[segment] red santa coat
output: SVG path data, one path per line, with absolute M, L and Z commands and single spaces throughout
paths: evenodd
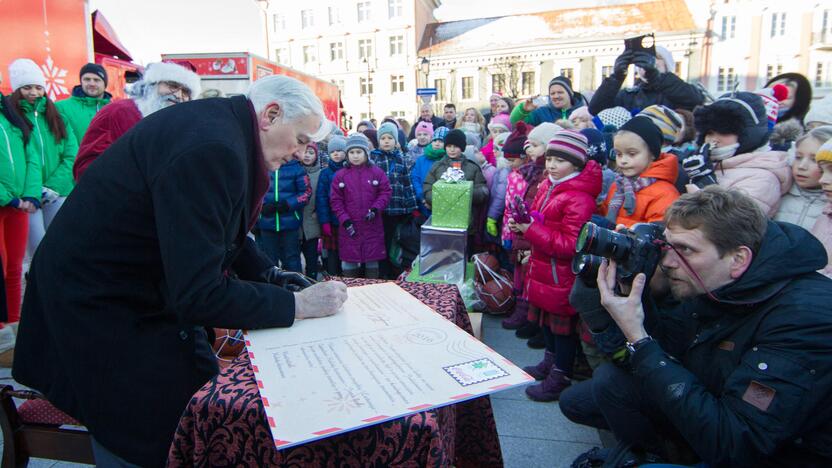
M 120 137 L 141 120 L 142 116 L 135 103 L 132 99 L 125 99 L 110 103 L 101 109 L 92 120 L 88 129 L 81 142 L 73 167 L 73 176 L 76 184 L 88 166 Z

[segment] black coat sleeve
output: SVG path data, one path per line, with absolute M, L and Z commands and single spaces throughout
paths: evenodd
M 704 102 L 704 98 L 698 88 L 691 84 L 685 82 L 673 73 L 663 73 L 660 77 L 658 82 L 654 88 L 654 92 L 661 94 L 661 103 L 674 109 L 680 108 L 691 111 L 697 106 Z
M 232 265 L 232 269 L 238 276 L 241 279 L 249 281 L 261 281 L 260 276 L 267 269 L 275 265 L 257 246 L 252 238 L 247 235 L 239 254 Z
M 614 76 L 609 76 L 603 80 L 601 84 L 594 94 L 588 106 L 588 109 L 591 115 L 596 115 L 601 111 L 605 109 L 614 107 L 617 105 L 616 98 L 624 80 L 620 80 Z
M 155 179 L 149 181 L 165 281 L 165 297 L 168 308 L 176 314 L 181 322 L 195 326 L 206 326 L 222 328 L 249 329 L 290 326 L 294 321 L 294 294 L 277 286 L 234 279 L 224 274 L 223 264 L 235 233 L 225 232 L 233 224 L 234 210 L 243 210 L 245 181 L 242 158 L 226 145 L 215 143 L 205 143 L 171 160 Z

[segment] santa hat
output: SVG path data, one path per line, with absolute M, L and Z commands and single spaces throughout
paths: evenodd
M 156 84 L 163 81 L 170 81 L 180 84 L 188 89 L 191 97 L 197 97 L 201 92 L 201 84 L 199 76 L 192 71 L 177 64 L 166 62 L 151 63 L 147 68 L 143 77 L 143 81 L 150 84 Z
M 23 58 L 13 61 L 9 66 L 9 77 L 11 86 L 13 91 L 28 85 L 37 85 L 46 88 L 45 78 L 40 68 L 35 62 L 27 58 Z

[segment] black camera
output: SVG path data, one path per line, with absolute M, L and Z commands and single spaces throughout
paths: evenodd
M 631 284 L 637 273 L 644 273 L 649 281 L 662 258 L 663 226 L 653 223 L 637 223 L 632 228 L 617 232 L 601 227 L 589 221 L 581 229 L 576 245 L 576 255 L 572 263 L 573 272 L 588 285 L 594 285 L 599 268 L 604 258 L 615 260 L 617 264 L 617 277 L 622 284 Z
M 644 51 L 656 57 L 655 40 L 655 35 L 652 33 L 625 39 L 625 50 L 630 50 L 635 52 Z

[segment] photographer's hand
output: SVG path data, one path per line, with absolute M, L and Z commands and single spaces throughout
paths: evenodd
M 640 272 L 634 279 L 628 296 L 617 296 L 614 291 L 617 279 L 616 274 L 616 261 L 604 261 L 599 267 L 597 281 L 601 299 L 601 303 L 622 331 L 628 342 L 633 343 L 647 336 L 647 332 L 644 328 L 644 312 L 641 298 L 645 286 L 646 276 Z

